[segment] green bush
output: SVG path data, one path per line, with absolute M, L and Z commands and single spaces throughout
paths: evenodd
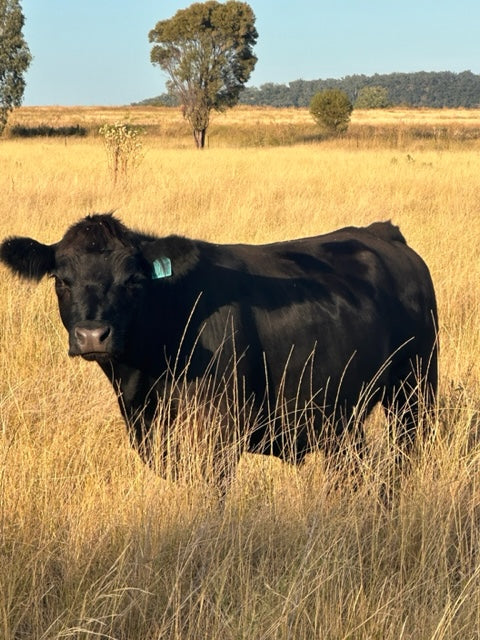
M 327 89 L 314 95 L 310 103 L 310 112 L 317 124 L 326 132 L 330 134 L 337 135 L 345 132 L 348 127 L 353 106 L 349 98 L 346 93 L 338 89 Z
M 366 86 L 359 90 L 359 93 L 354 105 L 356 109 L 367 109 L 386 108 L 389 106 L 388 93 L 388 89 L 380 86 Z

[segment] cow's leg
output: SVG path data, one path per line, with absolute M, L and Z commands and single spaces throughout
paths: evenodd
M 381 402 L 389 419 L 391 432 L 397 446 L 397 457 L 400 462 L 409 455 L 414 445 L 419 429 L 424 431 L 429 425 L 434 405 L 436 389 L 436 366 L 424 369 L 420 366 L 413 366 L 410 362 L 403 375 L 399 375 L 385 392 Z

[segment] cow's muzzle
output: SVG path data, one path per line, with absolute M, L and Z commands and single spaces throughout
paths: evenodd
M 69 355 L 74 356 L 79 355 L 88 360 L 102 360 L 110 358 L 111 353 L 112 335 L 112 328 L 108 325 L 97 325 L 95 326 L 77 326 L 74 328 L 70 338 L 70 344 Z

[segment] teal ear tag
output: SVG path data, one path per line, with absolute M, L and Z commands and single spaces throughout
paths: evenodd
M 172 269 L 171 260 L 167 257 L 162 256 L 159 259 L 155 259 L 153 263 L 152 274 L 152 279 L 160 279 L 172 276 Z

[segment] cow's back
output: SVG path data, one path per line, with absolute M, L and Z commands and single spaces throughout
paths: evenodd
M 276 403 L 281 392 L 302 402 L 308 394 L 319 391 L 332 402 L 343 391 L 351 397 L 357 395 L 362 385 L 371 381 L 394 352 L 402 352 L 406 360 L 414 357 L 416 350 L 423 357 L 432 350 L 435 338 L 434 321 L 436 311 L 433 287 L 426 264 L 408 245 L 397 227 L 387 221 L 364 228 L 348 227 L 325 235 L 263 245 L 221 245 L 214 248 L 208 261 L 208 271 L 201 278 L 216 285 L 203 293 L 206 313 L 216 326 L 223 326 L 218 317 L 230 318 L 235 329 L 238 351 L 242 353 L 242 370 L 247 380 L 255 381 L 250 391 L 261 396 L 263 387 L 268 383 L 271 403 Z M 208 351 L 214 351 L 218 339 L 207 326 L 201 340 Z

